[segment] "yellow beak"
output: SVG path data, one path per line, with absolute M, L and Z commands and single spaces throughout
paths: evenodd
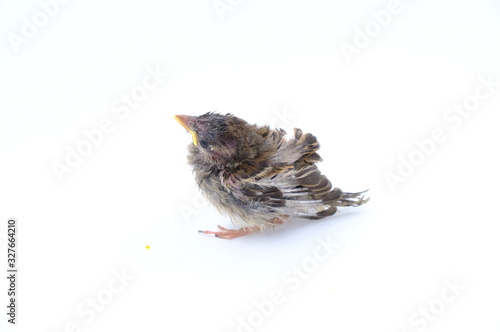
M 174 118 L 177 121 L 192 135 L 193 143 L 194 145 L 198 145 L 198 139 L 197 135 L 191 128 L 189 124 L 195 120 L 195 117 L 191 116 L 181 115 L 175 115 Z

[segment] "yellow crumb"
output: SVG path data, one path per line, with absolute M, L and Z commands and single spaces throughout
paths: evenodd
M 145 246 L 146 249 L 150 249 L 150 246 L 148 245 Z

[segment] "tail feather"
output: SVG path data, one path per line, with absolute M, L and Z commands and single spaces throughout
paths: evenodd
M 356 207 L 362 205 L 366 203 L 370 200 L 370 196 L 365 198 L 365 193 L 369 190 L 364 190 L 366 191 L 357 192 L 353 193 L 343 192 L 340 198 L 335 201 L 335 205 L 337 206 L 346 207 Z
M 322 201 L 320 200 L 286 200 L 286 205 L 282 207 L 284 214 L 304 219 L 315 220 L 324 218 L 332 215 L 336 213 L 338 207 L 357 207 L 369 201 L 369 197 L 365 198 L 365 194 L 368 190 L 352 193 L 342 193 L 340 189 L 334 188 L 332 191 L 326 194 Z

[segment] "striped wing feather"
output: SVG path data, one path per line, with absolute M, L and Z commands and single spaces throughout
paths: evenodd
M 284 136 L 284 132 L 280 131 L 277 151 L 266 161 L 267 167 L 251 178 L 240 180 L 241 190 L 234 194 L 243 201 L 252 202 L 258 202 L 274 209 L 284 215 L 310 219 L 319 219 L 334 214 L 336 210 L 335 201 L 342 196 L 342 191 L 338 188 L 332 188 L 332 184 L 319 170 L 315 163 L 322 160 L 316 152 L 319 148 L 319 144 L 315 136 L 309 133 L 303 134 L 300 129 L 295 129 L 293 138 L 287 140 Z

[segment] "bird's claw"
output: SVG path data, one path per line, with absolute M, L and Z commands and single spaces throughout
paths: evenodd
M 228 229 L 219 225 L 216 227 L 218 227 L 220 231 L 198 231 L 199 233 L 207 235 L 212 235 L 219 238 L 226 239 L 231 239 L 245 235 L 256 231 L 260 228 L 258 227 L 246 227 L 239 229 L 236 230 L 232 229 Z

